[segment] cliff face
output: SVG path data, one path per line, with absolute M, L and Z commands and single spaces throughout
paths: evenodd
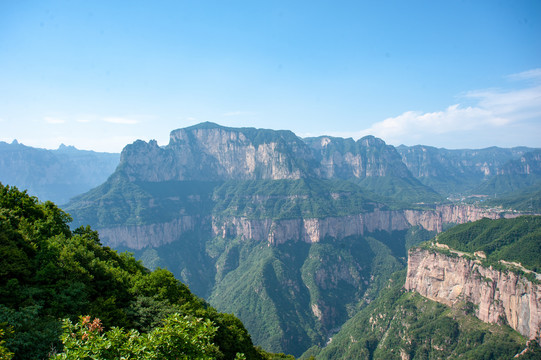
M 317 171 L 318 175 L 323 178 L 359 178 L 379 176 L 391 176 L 406 177 L 411 176 L 408 170 L 401 160 L 400 156 L 394 147 L 386 144 L 383 140 L 371 136 L 367 136 L 355 141 L 351 138 L 347 139 L 324 136 L 322 137 L 305 139 L 305 141 L 312 150 L 313 155 L 317 160 L 319 164 Z
M 503 271 L 482 267 L 478 261 L 469 259 L 458 255 L 451 257 L 438 252 L 421 249 L 412 249 L 409 253 L 407 278 L 405 284 L 406 290 L 413 290 L 428 298 L 451 306 L 461 301 L 468 301 L 476 305 L 475 315 L 483 321 L 493 323 L 504 321 L 524 336 L 534 338 L 541 335 L 541 285 L 533 283 L 525 278 L 510 271 Z
M 513 217 L 516 215 L 476 208 L 472 206 L 446 205 L 439 206 L 434 210 L 400 210 L 388 211 L 376 209 L 372 212 L 339 217 L 283 219 L 282 220 L 264 219 L 251 219 L 244 217 L 215 216 L 211 217 L 181 216 L 173 221 L 146 225 L 128 225 L 109 227 L 99 229 L 100 237 L 105 244 L 112 247 L 123 246 L 136 250 L 142 249 L 146 247 L 158 247 L 175 241 L 184 233 L 198 229 L 212 229 L 209 235 L 225 238 L 239 237 L 275 245 L 282 244 L 291 241 L 300 241 L 308 243 L 316 243 L 327 237 L 332 237 L 337 239 L 369 233 L 381 230 L 388 232 L 407 229 L 412 226 L 420 226 L 425 229 L 431 231 L 441 232 L 443 224 L 450 223 L 458 224 L 475 221 L 484 218 L 496 219 Z
M 541 151 L 538 150 L 536 151 L 527 152 L 518 159 L 510 161 L 503 166 L 497 172 L 498 175 L 524 175 L 541 174 Z
M 312 243 L 318 242 L 326 237 L 341 238 L 368 233 L 380 230 L 389 231 L 402 230 L 418 225 L 429 231 L 441 232 L 443 224 L 450 223 L 464 223 L 478 220 L 484 217 L 495 219 L 505 217 L 511 217 L 515 215 L 484 209 L 476 208 L 472 206 L 446 205 L 438 207 L 434 210 L 406 210 L 386 211 L 377 209 L 372 212 L 340 217 L 274 220 L 270 219 L 250 219 L 243 217 L 214 217 L 212 221 L 213 236 L 230 237 L 241 237 L 258 241 L 266 241 L 270 245 L 281 244 L 291 240 Z
M 507 149 L 493 147 L 484 149 L 472 150 L 467 149 L 459 150 L 451 150 L 421 145 L 409 147 L 401 145 L 397 149 L 407 167 L 416 178 L 469 176 L 480 177 L 485 177 L 495 175 L 501 167 L 511 160 L 522 156 L 530 149 L 522 147 Z
M 121 154 L 121 168 L 131 181 L 154 181 L 207 180 L 298 179 L 307 175 L 305 161 L 311 160 L 309 149 L 293 133 L 286 131 L 281 132 L 265 130 L 245 129 L 226 128 L 213 124 L 204 124 L 195 127 L 180 129 L 171 132 L 169 146 L 159 147 L 155 141 L 146 142 L 138 141 L 126 147 Z
M 507 172 L 509 167 L 506 163 L 516 161 L 518 167 L 524 168 L 519 159 L 524 157 L 527 152 L 535 149 L 520 147 L 506 149 L 494 147 L 474 150 L 470 149 L 452 150 L 421 145 L 409 147 L 401 145 L 397 149 L 401 156 L 403 162 L 415 178 L 419 179 L 422 183 L 431 187 L 442 194 L 454 195 L 467 193 L 495 175 Z
M 146 142 L 138 141 L 125 147 L 121 155 L 121 169 L 131 181 L 147 181 L 216 180 L 297 179 L 312 176 L 323 178 L 361 178 L 375 176 L 389 176 L 412 177 L 394 147 L 387 145 L 380 139 L 370 136 L 357 140 L 325 137 L 303 141 L 290 131 L 280 131 L 246 128 L 226 128 L 209 122 L 195 126 L 171 131 L 169 145 L 160 148 L 155 141 Z
M 127 247 L 131 249 L 138 250 L 148 247 L 155 248 L 171 243 L 187 232 L 195 230 L 201 223 L 198 217 L 188 216 L 184 216 L 169 222 L 144 225 L 125 225 L 99 229 L 100 238 L 105 245 L 115 248 L 121 246 Z

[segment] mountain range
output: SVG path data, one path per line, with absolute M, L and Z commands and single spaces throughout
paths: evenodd
M 9 184 L 26 190 L 33 195 L 38 197 L 44 201 L 49 200 L 59 204 L 65 204 L 74 196 L 81 194 L 104 182 L 115 169 L 119 162 L 120 155 L 112 153 L 101 153 L 76 149 L 75 147 L 62 145 L 57 150 L 48 150 L 26 146 L 14 140 L 11 144 L 0 142 L 0 183 Z
M 123 148 L 117 168 L 102 184 L 74 198 L 64 207 L 73 218 L 72 227 L 89 224 L 98 231 L 104 244 L 119 250 L 129 250 L 150 269 L 166 268 L 219 311 L 233 313 L 241 319 L 255 343 L 270 351 L 321 358 L 351 358 L 352 354 L 365 354 L 367 358 L 414 358 L 428 347 L 403 348 L 403 354 L 385 352 L 383 347 L 392 346 L 379 338 L 394 329 L 389 318 L 375 320 L 366 314 L 383 305 L 390 313 L 403 314 L 403 306 L 415 307 L 418 318 L 428 305 L 434 317 L 447 325 L 446 308 L 426 302 L 422 296 L 403 294 L 404 271 L 408 265 L 408 250 L 459 224 L 480 220 L 514 218 L 522 214 L 540 212 L 541 196 L 540 150 L 522 147 L 509 149 L 451 150 L 422 146 L 391 146 L 371 135 L 357 140 L 325 136 L 302 139 L 291 132 L 248 128 L 230 128 L 211 123 L 202 124 L 172 131 L 168 146 L 159 146 L 156 141 L 137 141 Z M 350 332 L 358 327 L 355 318 L 368 327 L 385 329 L 362 339 Z M 358 352 L 345 353 L 333 347 L 354 338 Z M 517 332 L 507 350 L 511 352 L 525 346 L 526 342 Z M 477 341 L 488 348 L 494 332 L 483 329 L 487 342 Z M 472 312 L 458 309 L 455 318 L 463 313 L 471 318 Z M 442 337 L 442 343 L 461 336 Z M 461 322 L 455 325 L 462 332 Z

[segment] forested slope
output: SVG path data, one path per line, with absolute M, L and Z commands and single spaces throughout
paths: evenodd
M 101 245 L 98 233 L 86 226 L 71 231 L 69 227 L 70 216 L 51 202 L 43 203 L 16 188 L 0 184 L 0 328 L 5 335 L 4 353 L 8 350 L 13 353 L 15 359 L 31 359 L 44 358 L 68 350 L 63 358 L 76 358 L 80 348 L 86 349 L 100 358 L 116 358 L 109 348 L 99 350 L 99 344 L 108 341 L 112 344 L 124 335 L 127 339 L 141 339 L 138 346 L 125 351 L 143 351 L 127 358 L 146 358 L 151 352 L 160 358 L 169 358 L 159 352 L 166 348 L 183 358 L 192 353 L 205 358 L 233 359 L 237 354 L 244 354 L 249 359 L 270 359 L 274 356 L 254 347 L 249 335 L 241 322 L 232 315 L 219 313 L 202 300 L 194 295 L 167 270 L 160 269 L 150 272 L 129 254 L 117 252 Z M 62 331 L 62 318 L 75 322 L 79 317 L 79 324 L 64 323 L 67 329 L 82 336 L 75 344 L 69 335 L 64 338 L 65 349 L 60 338 Z M 154 346 L 159 341 L 167 341 L 159 346 Z M 80 318 L 83 314 L 91 317 Z M 113 327 L 123 327 L 122 331 Z M 98 336 L 95 331 L 104 333 Z M 188 334 L 187 339 L 181 332 Z

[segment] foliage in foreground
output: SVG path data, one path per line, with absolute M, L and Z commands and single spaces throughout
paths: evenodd
M 0 330 L 5 331 L 5 348 L 14 353 L 14 359 L 41 359 L 62 351 L 63 345 L 60 340 L 62 329 L 61 319 L 70 319 L 74 321 L 83 313 L 102 320 L 107 336 L 139 333 L 141 338 L 148 339 L 168 331 L 189 325 L 196 319 L 202 319 L 204 325 L 200 334 L 210 339 L 213 359 L 234 359 L 237 353 L 242 353 L 251 359 L 265 359 L 272 356 L 253 346 L 250 336 L 240 321 L 233 315 L 220 313 L 192 294 L 186 285 L 175 279 L 169 271 L 160 268 L 152 272 L 145 268 L 128 253 L 121 254 L 101 244 L 98 233 L 85 226 L 71 231 L 68 225 L 71 217 L 51 202 L 42 203 L 16 188 L 0 185 Z M 64 345 L 69 350 L 72 345 L 64 336 Z M 174 322 L 175 315 L 185 320 Z
M 173 314 L 164 320 L 163 326 L 157 327 L 147 333 L 139 333 L 135 328 L 127 331 L 121 328 L 115 327 L 105 333 L 99 319 L 90 320 L 90 316 L 81 317 L 75 325 L 69 320 L 64 321 L 64 332 L 62 336 L 65 351 L 56 355 L 53 359 L 77 359 L 94 358 L 106 360 L 113 359 L 164 359 L 168 358 L 179 359 L 214 359 L 218 353 L 218 348 L 211 342 L 217 329 L 210 320 L 206 320 Z

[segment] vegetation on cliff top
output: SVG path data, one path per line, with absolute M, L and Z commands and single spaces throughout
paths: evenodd
M 483 219 L 475 222 L 458 225 L 439 235 L 437 239 L 438 243 L 445 244 L 451 248 L 460 251 L 471 253 L 482 251 L 486 254 L 488 261 L 496 262 L 502 260 L 521 263 L 525 268 L 541 273 L 541 216 L 521 216 L 513 219 L 501 219 L 495 220 Z
M 269 218 L 276 219 L 311 218 L 335 217 L 372 211 L 378 204 L 369 198 L 360 187 L 348 181 L 338 180 L 302 179 L 298 180 L 275 180 L 229 181 L 215 189 L 213 197 L 215 203 L 213 214 L 217 216 L 240 216 L 257 219 Z
M 131 333 L 135 331 L 142 334 L 142 346 L 151 344 L 157 339 L 180 336 L 179 329 L 193 329 L 183 351 L 184 356 L 201 345 L 214 358 L 233 359 L 238 353 L 254 359 L 269 359 L 273 356 L 253 346 L 250 336 L 240 321 L 232 315 L 219 313 L 192 293 L 167 270 L 160 269 L 150 272 L 129 254 L 117 252 L 101 245 L 97 232 L 85 226 L 71 231 L 68 225 L 71 217 L 51 202 L 42 203 L 16 188 L 0 185 L 0 331 L 5 334 L 5 347 L 15 354 L 15 359 L 30 359 L 43 358 L 62 351 L 63 347 L 60 337 L 62 330 L 61 318 L 75 321 L 81 314 L 100 319 L 99 323 L 107 332 L 96 338 L 82 322 L 75 325 L 68 321 L 65 325 L 68 332 L 63 338 L 66 351 L 76 355 L 81 347 L 92 353 L 99 344 L 91 341 L 109 341 L 124 336 L 120 327 Z M 75 345 L 71 341 L 70 334 L 79 331 L 88 331 Z

